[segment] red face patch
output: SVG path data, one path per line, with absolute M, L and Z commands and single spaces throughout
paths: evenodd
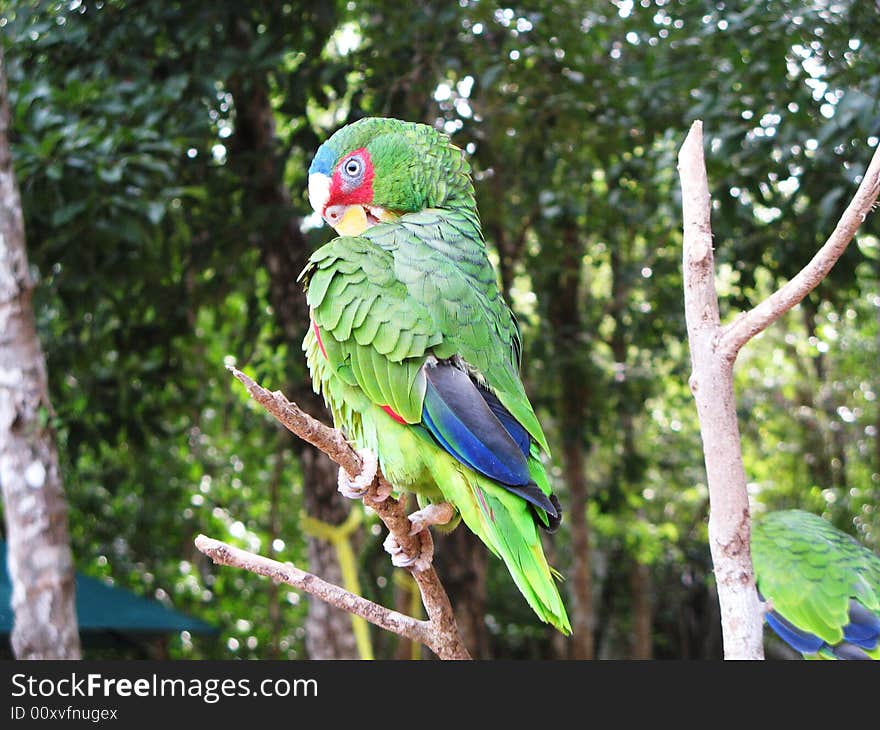
M 358 204 L 367 205 L 372 203 L 374 193 L 372 184 L 374 176 L 374 170 L 370 155 L 366 148 L 361 148 L 344 156 L 335 169 L 331 179 L 330 192 L 326 208 L 331 205 L 347 205 Z

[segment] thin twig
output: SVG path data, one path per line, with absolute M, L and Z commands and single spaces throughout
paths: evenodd
M 245 386 L 250 396 L 290 431 L 322 451 L 354 477 L 361 472 L 362 465 L 360 457 L 351 447 L 341 432 L 327 426 L 303 411 L 287 399 L 281 391 L 268 391 L 235 367 L 227 366 L 228 370 Z
M 797 304 L 823 280 L 841 256 L 853 238 L 857 230 L 871 211 L 880 193 L 880 144 L 873 157 L 853 198 L 841 217 L 834 231 L 810 262 L 793 278 L 755 307 L 740 316 L 723 330 L 719 343 L 719 350 L 732 361 L 745 343 L 762 331 Z
M 284 563 L 249 552 L 203 535 L 198 535 L 195 540 L 196 547 L 216 564 L 241 568 L 302 590 L 332 605 L 362 618 L 382 628 L 414 641 L 429 644 L 430 622 L 418 620 L 384 607 L 296 567 L 289 563 Z
M 355 595 L 304 571 L 227 546 L 220 556 L 227 560 L 231 555 L 237 562 L 225 562 L 296 585 L 328 603 L 360 616 L 381 627 L 427 646 L 442 659 L 470 659 L 457 627 L 450 601 L 433 567 L 410 570 L 419 588 L 428 617 L 426 622 L 405 616 Z M 278 391 L 270 392 L 236 368 L 229 367 L 230 372 L 245 386 L 250 396 L 289 430 L 325 453 L 354 478 L 361 473 L 362 461 L 340 431 L 329 427 L 307 414 Z M 421 547 L 419 536 L 409 534 L 412 526 L 406 514 L 403 501 L 383 496 L 390 493 L 391 487 L 380 472 L 375 483 L 363 498 L 364 504 L 374 510 L 407 554 L 417 554 Z M 198 548 L 221 548 L 224 544 L 201 535 L 196 544 Z

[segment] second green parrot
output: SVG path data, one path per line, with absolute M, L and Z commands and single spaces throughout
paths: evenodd
M 757 519 L 752 527 L 751 550 L 759 596 L 769 604 L 765 619 L 778 636 L 806 658 L 843 659 L 880 659 L 880 557 L 818 516 L 799 510 L 771 512 Z
M 552 492 L 541 457 L 550 450 L 519 376 L 521 344 L 515 318 L 501 296 L 482 235 L 468 162 L 447 136 L 428 126 L 384 118 L 366 118 L 340 129 L 318 149 L 309 171 L 309 197 L 314 210 L 340 234 L 313 254 L 302 275 L 313 324 L 303 344 L 316 390 L 323 394 L 337 426 L 387 478 L 396 488 L 415 492 L 426 506 L 412 517 L 414 531 L 451 517 L 439 507 L 445 502 L 506 566 L 514 581 L 538 617 L 567 634 L 572 630 L 555 581 L 558 576 L 545 559 L 538 528 L 555 529 L 561 520 L 560 504 Z M 353 480 L 340 473 L 340 490 L 358 497 L 372 480 Z M 399 547 L 385 542 L 398 565 L 412 564 L 413 557 L 399 555 Z

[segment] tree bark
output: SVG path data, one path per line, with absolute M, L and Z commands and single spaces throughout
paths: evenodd
M 646 394 L 636 391 L 628 376 L 628 348 L 627 329 L 623 320 L 623 310 L 627 300 L 628 289 L 624 282 L 624 263 L 619 247 L 613 247 L 610 256 L 612 279 L 611 300 L 606 310 L 614 322 L 614 330 L 609 343 L 616 366 L 621 368 L 621 379 L 616 383 L 618 415 L 618 433 L 622 434 L 622 450 L 613 471 L 613 486 L 623 493 L 629 493 L 633 486 L 641 483 L 644 477 L 644 460 L 640 458 L 637 447 L 633 406 L 644 402 Z M 632 641 L 631 654 L 634 659 L 652 659 L 652 634 L 651 575 L 649 566 L 632 557 L 632 567 L 630 575 L 630 585 L 632 604 Z M 643 520 L 641 509 L 636 519 Z
M 305 625 L 306 631 L 305 641 L 309 657 L 313 659 L 332 659 L 359 658 L 350 616 L 346 612 L 315 599 L 310 599 L 309 610 Z M 336 467 L 330 460 L 312 447 L 301 449 L 300 456 L 305 481 L 304 492 L 307 513 L 322 521 L 334 525 L 343 524 L 349 510 L 336 488 Z M 343 577 L 334 546 L 328 541 L 313 537 L 308 538 L 308 551 L 310 571 L 337 585 L 343 585 Z
M 592 600 L 592 580 L 589 532 L 586 513 L 588 501 L 587 488 L 584 470 L 584 457 L 582 444 L 569 439 L 563 446 L 564 471 L 569 489 L 569 512 L 572 558 L 572 654 L 571 659 L 593 659 L 595 654 L 594 641 L 594 622 Z
M 584 462 L 586 415 L 591 392 L 583 364 L 586 358 L 582 343 L 581 263 L 583 244 L 578 240 L 576 224 L 565 225 L 559 263 L 559 274 L 555 290 L 543 292 L 548 298 L 548 315 L 553 329 L 560 385 L 559 420 L 563 445 L 563 468 L 570 503 L 564 513 L 570 529 L 572 558 L 571 569 L 572 624 L 571 659 L 592 659 L 595 655 L 592 575 L 589 532 L 587 517 L 588 493 Z
M 68 534 L 67 512 L 54 435 L 50 424 L 52 411 L 49 399 L 45 360 L 36 331 L 31 301 L 33 285 L 27 258 L 21 203 L 13 168 L 9 141 L 10 115 L 3 53 L 0 47 L 0 484 L 2 488 L 14 622 L 10 643 L 18 659 L 80 659 L 80 648 L 75 607 L 74 569 Z
M 728 356 L 716 349 L 721 327 L 714 275 L 714 263 L 710 217 L 711 204 L 703 154 L 701 123 L 695 122 L 679 154 L 679 167 L 682 183 L 684 231 L 683 261 L 685 309 L 693 372 L 688 382 L 697 406 L 710 498 L 709 539 L 721 611 L 725 658 L 763 659 L 762 619 L 750 556 L 750 514 L 733 386 L 733 362 L 736 355 Z

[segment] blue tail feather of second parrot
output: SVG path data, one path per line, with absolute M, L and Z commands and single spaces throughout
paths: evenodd
M 829 652 L 834 658 L 845 660 L 870 660 L 871 658 L 859 647 L 847 642 L 831 647 Z
M 766 621 L 779 637 L 795 650 L 801 653 L 812 654 L 817 652 L 826 644 L 821 638 L 809 632 L 799 629 L 774 611 L 770 611 L 765 616 Z
M 880 617 L 865 608 L 855 600 L 851 600 L 848 611 L 850 622 L 843 629 L 845 639 L 863 649 L 872 650 L 877 648 L 880 637 Z

